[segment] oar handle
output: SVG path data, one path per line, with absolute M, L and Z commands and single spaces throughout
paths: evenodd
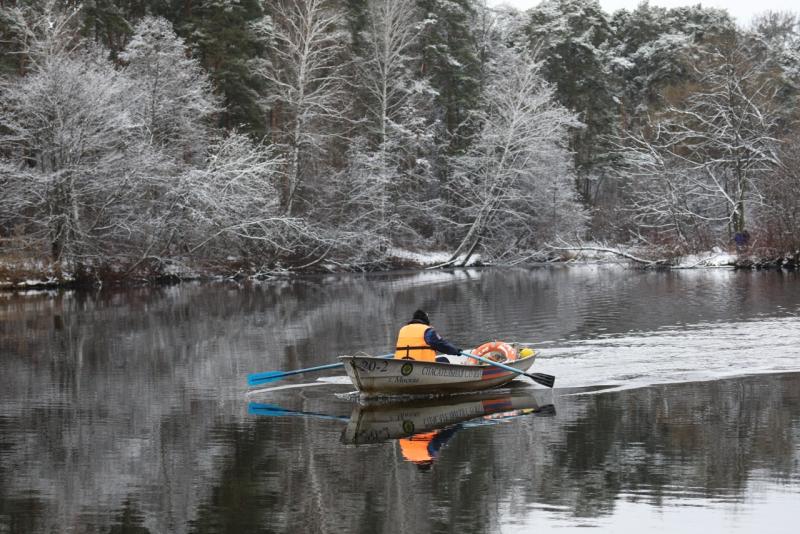
M 296 370 L 281 372 L 281 376 L 289 376 L 298 374 L 302 374 L 308 372 L 317 371 L 336 368 L 343 367 L 344 363 L 333 363 L 304 369 Z

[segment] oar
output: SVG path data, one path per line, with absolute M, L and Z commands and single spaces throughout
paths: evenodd
M 288 410 L 274 404 L 257 403 L 251 402 L 248 406 L 248 413 L 252 415 L 283 416 L 297 416 L 314 417 L 326 419 L 332 419 L 345 421 L 349 421 L 349 416 L 341 416 L 312 412 L 298 411 Z
M 291 384 L 279 386 L 262 388 L 255 389 L 251 389 L 245 394 L 249 396 L 261 394 L 269 392 L 282 391 L 282 390 L 304 388 L 323 386 L 328 386 L 333 385 L 329 382 L 315 381 L 315 382 L 295 384 Z
M 248 385 L 252 387 L 279 380 L 289 376 L 328 369 L 343 367 L 344 363 L 334 363 L 308 368 L 289 371 L 271 371 L 259 373 L 256 373 L 248 375 Z M 379 358 L 389 358 L 394 356 L 394 352 L 389 354 L 379 356 Z
M 555 380 L 555 376 L 541 373 L 527 373 L 501 363 L 497 362 L 462 351 L 461 350 L 460 354 L 493 366 L 521 375 L 528 377 L 540 384 L 547 387 L 552 388 Z

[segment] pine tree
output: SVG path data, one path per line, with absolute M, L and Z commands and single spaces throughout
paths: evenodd
M 472 130 L 467 124 L 471 112 L 478 108 L 480 97 L 480 63 L 477 53 L 476 40 L 471 28 L 476 12 L 474 0 L 418 0 L 417 4 L 426 20 L 427 29 L 421 36 L 420 47 L 423 59 L 420 68 L 421 73 L 437 92 L 437 117 L 441 122 L 449 139 L 450 151 L 462 151 L 468 144 Z
M 602 10 L 597 0 L 546 0 L 529 12 L 528 34 L 531 48 L 538 51 L 544 62 L 544 72 L 546 79 L 555 85 L 558 100 L 569 109 L 577 112 L 580 120 L 586 126 L 573 130 L 572 147 L 575 153 L 576 168 L 579 174 L 578 189 L 584 201 L 591 203 L 594 199 L 590 174 L 602 161 L 607 151 L 603 139 L 615 130 L 618 112 L 609 67 L 609 50 L 613 40 L 613 33 L 609 18 Z
M 252 23 L 260 19 L 264 14 L 259 0 L 187 0 L 182 14 L 173 21 L 180 35 L 193 45 L 202 64 L 211 77 L 217 90 L 223 97 L 224 112 L 220 114 L 220 125 L 228 129 L 240 128 L 261 137 L 266 131 L 265 116 L 259 104 L 263 91 L 263 85 L 250 67 L 254 59 L 265 56 L 264 44 L 253 31 Z
M 211 82 L 195 58 L 186 57 L 186 47 L 182 39 L 176 36 L 170 23 L 166 19 L 146 16 L 136 26 L 131 40 L 119 55 L 119 60 L 126 65 L 126 71 L 141 87 L 142 92 L 145 96 L 139 108 L 140 119 L 147 134 L 155 144 L 167 150 L 179 159 L 188 160 L 205 149 L 205 141 L 209 135 L 209 118 L 220 110 L 212 92 Z

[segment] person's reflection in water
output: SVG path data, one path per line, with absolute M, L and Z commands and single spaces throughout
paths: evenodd
M 445 444 L 461 427 L 461 425 L 455 425 L 448 428 L 431 432 L 417 434 L 404 438 L 398 440 L 402 454 L 405 460 L 414 463 L 421 470 L 430 470 L 434 461 L 438 456 L 440 450 Z

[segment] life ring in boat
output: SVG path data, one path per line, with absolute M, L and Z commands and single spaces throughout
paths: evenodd
M 516 360 L 518 359 L 518 354 L 514 347 L 508 343 L 499 341 L 493 341 L 481 345 L 472 351 L 474 355 L 483 357 L 501 363 Z M 469 363 L 475 365 L 480 365 L 482 362 L 470 358 Z

